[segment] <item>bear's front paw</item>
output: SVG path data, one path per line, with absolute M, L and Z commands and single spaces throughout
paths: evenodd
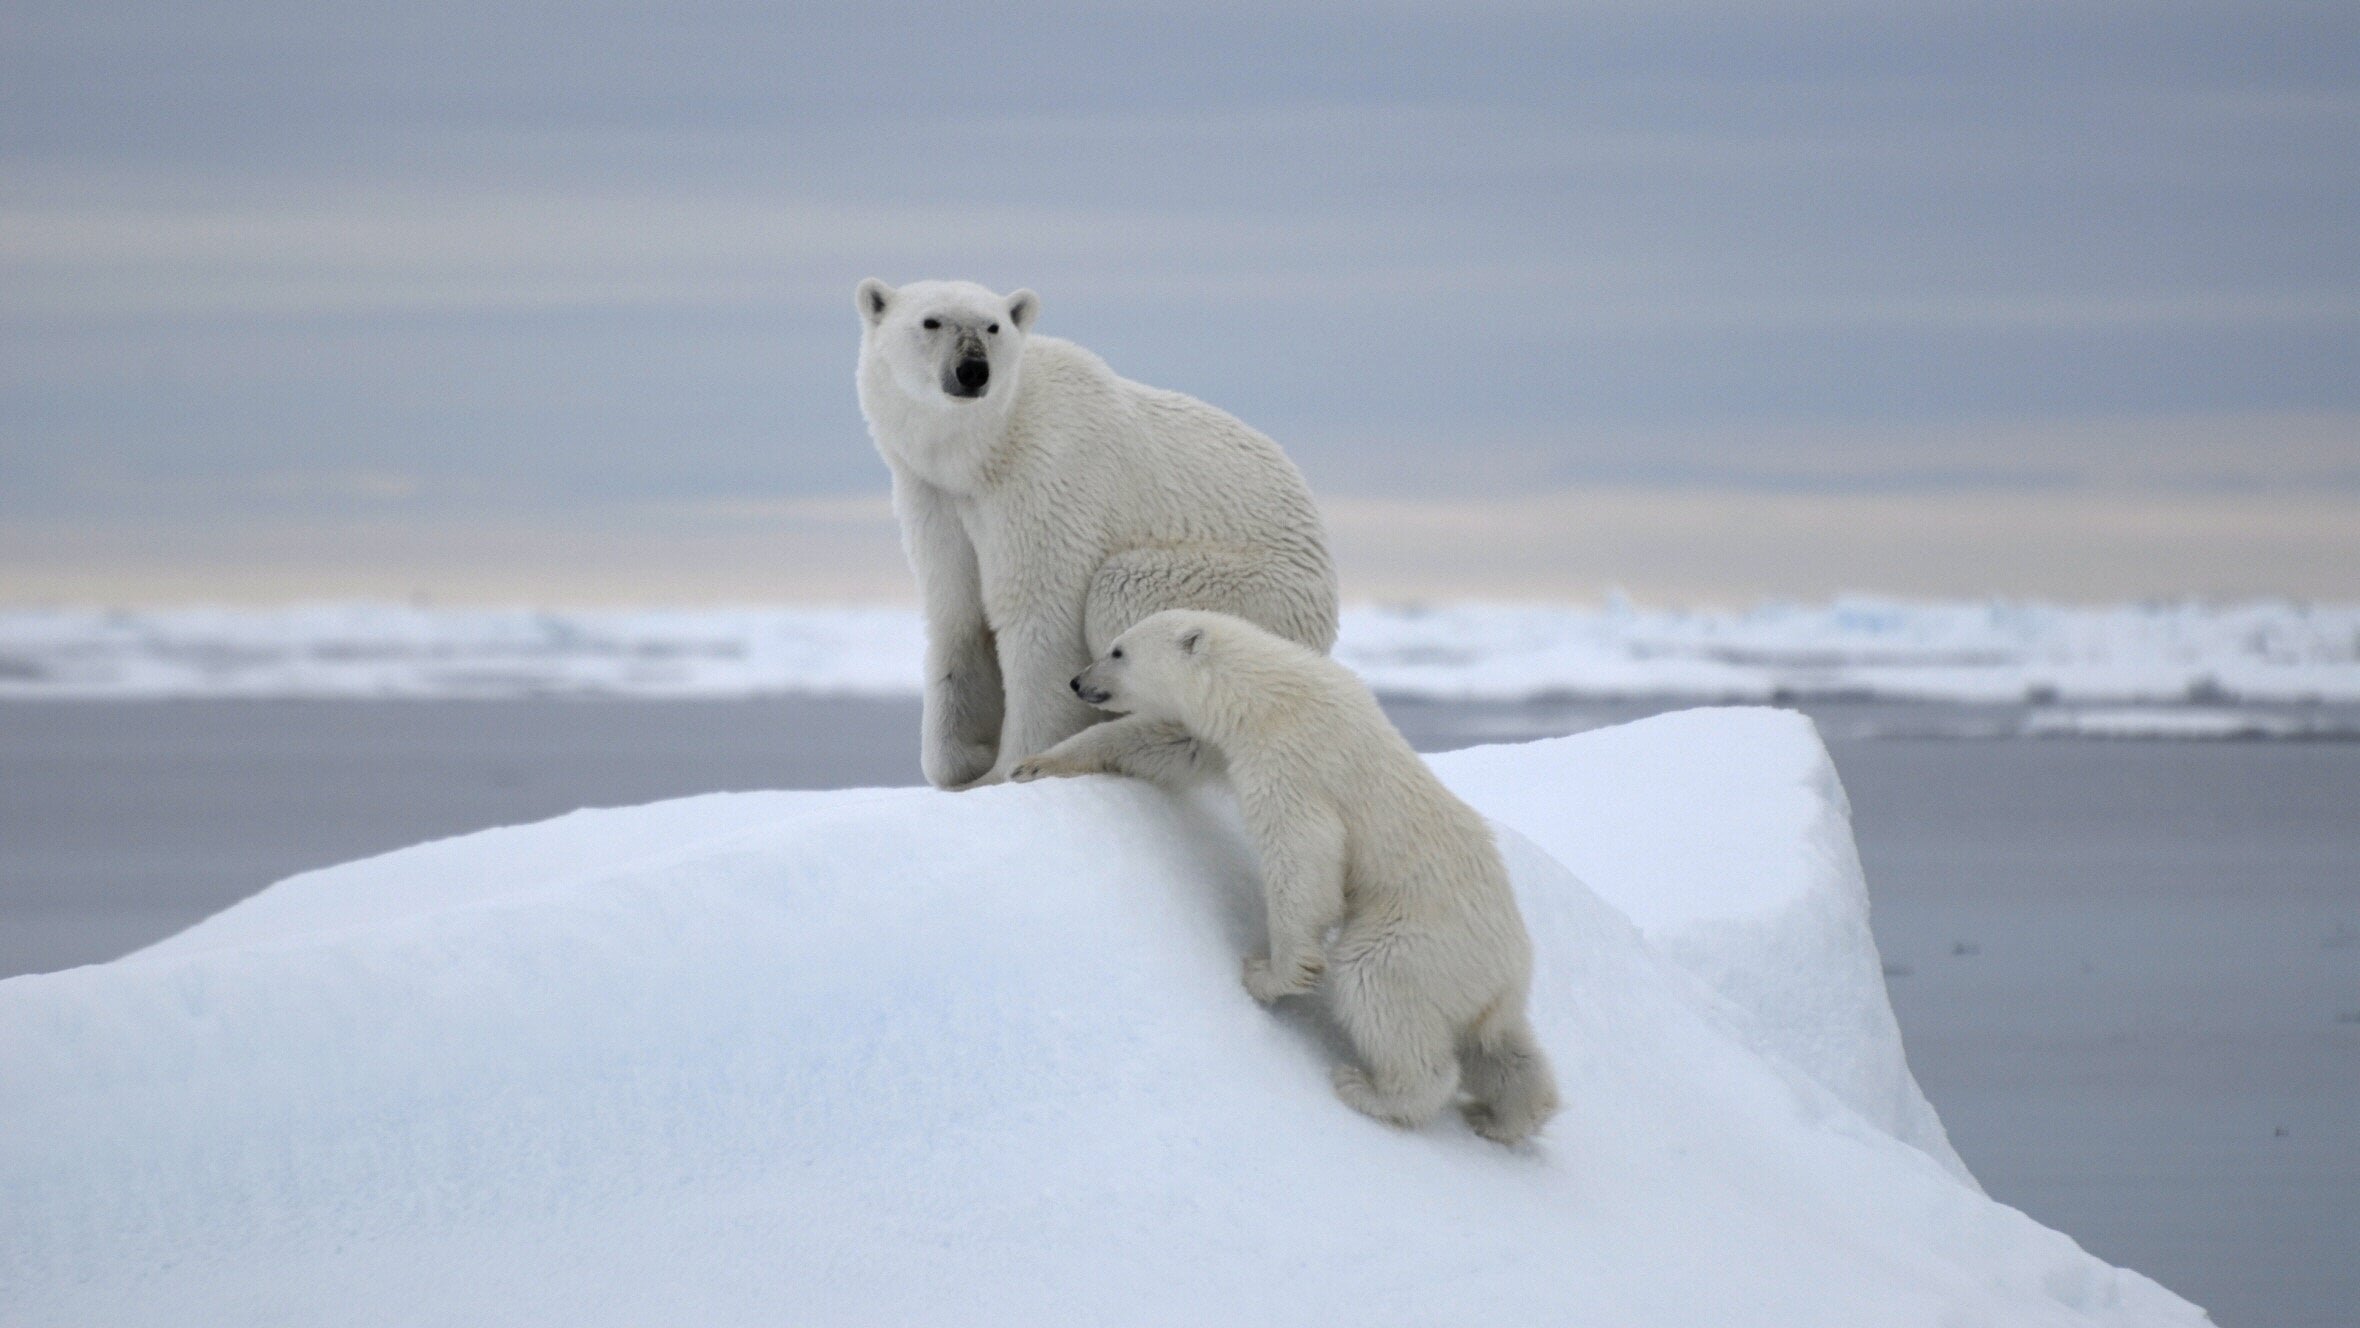
M 1246 988 L 1257 1001 L 1267 1005 L 1285 997 L 1301 994 L 1313 989 L 1324 970 L 1324 957 L 1312 951 L 1280 966 L 1274 966 L 1270 958 L 1257 956 L 1246 959 L 1243 966 L 1243 981 Z
M 1019 761 L 1009 772 L 1008 779 L 1014 783 L 1027 783 L 1041 778 L 1070 773 L 1039 757 Z
M 947 742 L 928 752 L 922 764 L 929 782 L 939 788 L 954 790 L 973 786 L 985 779 L 993 767 L 997 756 L 996 745 L 984 743 Z

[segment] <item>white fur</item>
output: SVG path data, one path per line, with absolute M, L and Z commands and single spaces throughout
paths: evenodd
M 1536 1131 L 1558 1106 L 1553 1077 L 1525 1019 L 1532 949 L 1487 822 L 1450 792 L 1406 743 L 1353 673 L 1317 653 L 1224 614 L 1166 610 L 1128 629 L 1075 682 L 1079 695 L 1124 717 L 1081 733 L 1013 770 L 1014 780 L 1103 772 L 1165 777 L 1175 728 L 1213 748 L 1224 761 L 1263 869 L 1269 953 L 1246 960 L 1244 984 L 1262 1002 L 1310 990 L 1325 976 L 1331 1006 L 1366 1067 L 1337 1066 L 1334 1085 L 1346 1102 L 1369 1115 L 1404 1125 L 1423 1124 L 1464 1089 L 1469 1120 L 1486 1136 L 1513 1143 Z
M 929 623 L 922 767 L 938 787 L 997 781 L 1022 757 L 1044 750 L 1101 718 L 1071 695 L 1067 681 L 1127 626 L 1165 607 L 1211 608 L 1235 614 L 1323 652 L 1335 639 L 1337 590 L 1320 520 L 1302 476 L 1273 442 L 1225 413 L 1190 397 L 1125 381 L 1083 347 L 1028 333 L 1039 302 L 1028 290 L 1003 297 L 970 282 L 918 282 L 896 289 L 870 279 L 855 294 L 863 320 L 858 395 L 874 441 L 892 473 L 894 501 Z M 971 356 L 988 362 L 990 378 L 979 396 L 953 396 L 956 363 Z

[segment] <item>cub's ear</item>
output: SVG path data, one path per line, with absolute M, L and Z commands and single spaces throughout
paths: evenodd
M 1008 318 L 1019 331 L 1028 332 L 1037 315 L 1039 308 L 1039 297 L 1029 289 L 1020 289 L 1007 297 L 1006 304 Z
M 894 288 L 873 277 L 860 282 L 856 291 L 856 306 L 867 324 L 872 327 L 879 324 L 896 293 Z
M 1205 632 L 1202 627 L 1188 629 L 1177 638 L 1176 644 L 1182 653 L 1193 656 L 1200 654 L 1204 645 Z

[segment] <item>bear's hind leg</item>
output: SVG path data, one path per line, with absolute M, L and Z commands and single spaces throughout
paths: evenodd
M 1367 1068 L 1338 1064 L 1331 1073 L 1335 1091 L 1346 1104 L 1367 1115 L 1402 1127 L 1415 1127 L 1434 1119 L 1451 1100 L 1459 1084 L 1459 1066 L 1449 1028 L 1431 1011 L 1363 966 L 1355 963 L 1330 974 L 1329 987 L 1333 1011 Z
M 1537 1131 L 1556 1111 L 1560 1102 L 1551 1069 L 1520 1009 L 1502 1005 L 1487 1013 L 1467 1034 L 1461 1048 L 1463 1086 L 1470 1099 L 1463 1112 L 1476 1132 L 1501 1143 L 1515 1144 Z

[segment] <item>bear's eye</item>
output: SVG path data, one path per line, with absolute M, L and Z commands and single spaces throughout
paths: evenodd
M 1111 657 L 1115 659 L 1121 659 L 1123 656 L 1123 652 L 1119 647 L 1112 651 Z
M 927 330 L 938 330 L 941 325 L 939 320 L 934 318 L 928 318 L 923 321 L 922 326 Z
M 995 322 L 987 325 L 987 334 L 996 335 L 999 330 L 999 325 Z

